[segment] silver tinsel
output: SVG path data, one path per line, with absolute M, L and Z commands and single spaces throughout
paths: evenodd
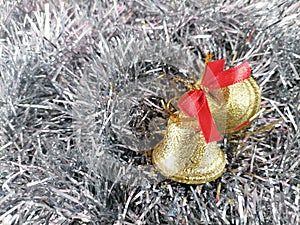
M 217 224 L 300 224 L 300 74 L 300 3 L 296 0 L 257 1 L 225 1 L 159 1 L 155 0 L 135 1 L 61 1 L 57 0 L 25 1 L 0 0 L 0 207 L 0 224 Z M 262 107 L 257 119 L 245 133 L 228 136 L 219 144 L 227 155 L 226 172 L 216 181 L 201 185 L 184 185 L 169 180 L 159 175 L 152 166 L 147 152 L 163 137 L 167 115 L 162 105 L 172 98 L 180 96 L 187 90 L 184 84 L 174 82 L 172 78 L 177 77 L 186 79 L 199 78 L 207 52 L 214 52 L 214 59 L 226 58 L 228 66 L 246 61 L 250 63 L 253 76 L 260 86 L 262 93 Z

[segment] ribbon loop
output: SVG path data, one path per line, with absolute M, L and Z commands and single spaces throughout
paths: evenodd
M 251 74 L 250 65 L 246 62 L 236 67 L 228 69 L 229 70 L 223 70 L 225 64 L 225 60 L 215 60 L 217 61 L 210 62 L 207 64 L 203 78 L 201 84 L 205 86 L 210 90 L 212 90 L 226 87 L 242 81 L 249 78 Z
M 214 141 L 218 141 L 222 138 L 220 134 L 219 133 L 211 114 L 208 104 L 205 92 L 202 90 L 193 90 L 191 91 L 190 91 L 179 101 L 178 106 L 181 111 L 189 117 L 193 118 L 197 118 L 199 126 L 207 143 Z

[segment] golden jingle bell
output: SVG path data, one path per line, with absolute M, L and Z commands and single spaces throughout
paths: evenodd
M 210 110 L 212 114 L 217 127 L 218 127 L 219 131 L 225 130 L 224 133 L 232 133 L 239 130 L 250 122 L 253 117 L 257 114 L 260 108 L 261 100 L 261 95 L 259 87 L 255 81 L 252 77 L 251 77 L 243 81 L 236 83 L 227 87 L 221 88 L 221 92 L 224 99 L 224 103 L 220 105 L 208 97 L 208 102 Z M 222 124 L 226 119 L 225 129 L 222 128 Z M 214 95 L 214 93 L 211 94 Z
M 207 144 L 202 134 L 199 130 L 197 120 L 189 118 L 180 112 L 176 112 L 169 118 L 165 138 L 155 147 L 152 153 L 152 158 L 154 166 L 158 169 L 161 174 L 175 181 L 190 184 L 196 184 L 205 183 L 216 179 L 222 175 L 224 171 L 226 162 L 225 156 L 222 150 L 218 146 L 216 142 L 211 142 Z

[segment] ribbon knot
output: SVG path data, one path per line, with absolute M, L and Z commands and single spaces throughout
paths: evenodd
M 201 84 L 200 83 L 199 89 L 190 91 L 185 94 L 178 104 L 179 109 L 190 118 L 197 118 L 200 130 L 201 130 L 207 143 L 214 141 L 218 141 L 222 139 L 222 137 L 219 132 L 217 128 L 209 108 L 206 93 L 210 91 L 226 87 L 242 81 L 249 78 L 251 73 L 250 67 L 248 63 L 246 62 L 236 67 L 224 70 L 225 60 L 223 59 L 207 63 Z
M 204 91 L 206 93 L 210 90 L 205 86 L 202 84 L 196 86 L 199 87 L 197 89 Z

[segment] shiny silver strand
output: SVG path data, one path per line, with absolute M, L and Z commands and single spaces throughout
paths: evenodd
M 0 6 L 0 225 L 21 224 L 190 224 L 300 224 L 300 27 L 300 4 L 298 0 L 250 1 L 219 0 L 207 1 L 170 1 L 144 0 L 125 1 L 95 0 L 87 1 L 31 0 L 17 1 L 1 0 Z M 262 96 L 261 109 L 251 126 L 242 133 L 228 135 L 218 145 L 227 155 L 226 172 L 215 181 L 199 185 L 180 184 L 162 177 L 152 166 L 149 151 L 163 138 L 169 113 L 164 108 L 170 99 L 175 98 L 170 107 L 170 111 L 176 110 L 176 97 L 180 96 L 188 89 L 185 85 L 172 81 L 176 77 L 188 80 L 199 79 L 203 71 L 205 55 L 210 52 L 214 54 L 214 59 L 227 59 L 226 69 L 248 60 L 252 70 L 252 75 L 259 85 Z

